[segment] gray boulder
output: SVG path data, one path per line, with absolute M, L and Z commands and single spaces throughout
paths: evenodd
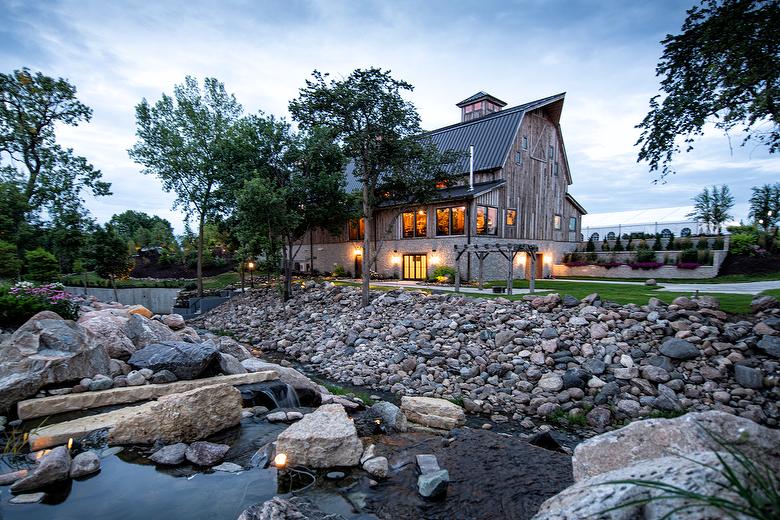
M 780 336 L 775 336 L 765 335 L 758 342 L 756 346 L 759 349 L 769 356 L 776 358 L 780 358 Z
M 207 369 L 219 366 L 219 353 L 214 344 L 210 340 L 200 344 L 196 344 L 176 341 L 167 341 L 160 343 L 153 343 L 135 352 L 130 358 L 128 362 L 132 367 L 139 370 L 147 368 L 155 372 L 166 370 L 170 371 L 180 380 L 187 380 L 194 379 L 204 373 Z
M 169 341 L 177 341 L 180 337 L 167 326 L 158 321 L 149 319 L 139 314 L 131 314 L 129 319 L 124 326 L 124 334 L 130 339 L 137 349 L 141 349 L 152 344 Z
M 152 454 L 149 459 L 158 464 L 163 465 L 177 465 L 182 463 L 185 459 L 185 454 L 188 446 L 184 443 L 175 443 L 161 448 Z
M 701 353 L 697 347 L 691 343 L 685 340 L 677 338 L 668 338 L 659 349 L 661 353 L 668 357 L 673 359 L 684 360 L 693 359 L 700 356 Z
M 162 319 L 162 323 L 171 329 L 177 331 L 183 329 L 186 325 L 184 318 L 179 314 L 172 313 L 174 314 L 163 315 Z
M 32 317 L 9 338 L 0 345 L 0 411 L 8 410 L 14 403 L 37 394 L 38 390 L 46 385 L 64 383 L 94 376 L 99 373 L 105 374 L 110 372 L 110 359 L 104 347 L 98 340 L 94 333 L 69 320 L 64 320 L 53 312 L 43 311 Z
M 437 498 L 446 493 L 449 481 L 449 472 L 445 469 L 440 469 L 440 470 L 424 473 L 418 476 L 418 491 L 420 495 L 426 498 Z
M 71 478 L 78 478 L 97 472 L 100 468 L 101 464 L 100 459 L 93 451 L 86 451 L 75 456 L 72 461 L 69 474 Z
M 385 401 L 380 401 L 373 404 L 370 409 L 371 413 L 379 417 L 384 425 L 387 432 L 406 432 L 408 428 L 408 423 L 406 417 L 399 407 L 392 403 Z
M 55 448 L 41 459 L 40 463 L 24 478 L 15 482 L 10 489 L 13 493 L 16 493 L 38 489 L 52 483 L 68 479 L 71 463 L 71 458 L 68 449 L 64 446 L 60 446 Z
M 227 336 L 221 336 L 214 340 L 217 347 L 220 352 L 230 355 L 237 359 L 240 362 L 252 358 L 251 354 L 245 347 L 235 340 Z
M 762 372 L 758 369 L 739 364 L 734 366 L 736 382 L 742 386 L 747 388 L 760 389 L 763 387 L 763 377 Z
M 213 466 L 221 462 L 231 447 L 223 444 L 218 444 L 202 441 L 197 441 L 189 445 L 184 453 L 187 460 L 198 466 Z
M 131 314 L 125 309 L 105 309 L 83 313 L 78 320 L 78 324 L 96 334 L 99 343 L 103 345 L 110 357 L 125 360 L 138 348 L 126 334 L 126 326 Z
M 256 504 L 244 510 L 238 518 L 238 520 L 344 520 L 343 516 L 336 514 L 327 514 L 323 512 L 315 505 L 304 498 L 294 496 L 288 499 L 277 496 L 265 502 Z
M 225 374 L 230 375 L 248 373 L 247 369 L 234 357 L 232 355 L 219 352 L 218 355 L 219 366 L 221 371 Z

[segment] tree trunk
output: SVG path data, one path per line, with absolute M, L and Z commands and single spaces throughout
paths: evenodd
M 112 288 L 113 286 L 114 301 L 118 303 L 118 294 L 115 279 L 116 281 L 116 277 L 115 276 L 111 276 Z
M 368 185 L 364 182 L 363 191 L 364 234 L 362 258 L 364 259 L 364 263 L 368 262 L 368 265 L 363 265 L 362 280 L 362 290 L 361 305 L 366 308 L 370 303 L 369 287 L 370 283 L 370 248 L 373 231 L 373 223 L 374 217 L 371 205 L 369 189 Z
M 283 273 L 283 300 L 285 301 L 289 300 L 291 291 L 291 268 L 292 258 L 291 260 L 292 247 L 287 238 L 285 238 L 282 249 L 283 257 L 283 267 L 282 265 Z
M 203 260 L 204 238 L 204 229 L 205 213 L 201 213 L 199 219 L 199 230 L 197 254 L 197 293 L 198 297 L 203 297 L 203 281 L 202 276 Z
M 87 287 L 87 276 L 88 276 L 86 271 L 85 270 L 82 274 L 82 277 L 84 289 L 84 295 L 86 296 L 88 292 Z

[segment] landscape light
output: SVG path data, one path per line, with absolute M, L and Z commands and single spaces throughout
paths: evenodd
M 284 453 L 277 453 L 274 459 L 274 464 L 277 468 L 282 469 L 286 466 L 287 462 L 287 455 Z
M 68 450 L 70 450 L 72 448 L 73 444 L 73 437 L 69 438 L 67 445 Z

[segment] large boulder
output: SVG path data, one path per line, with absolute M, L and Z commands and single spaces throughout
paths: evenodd
M 226 383 L 203 387 L 177 394 L 171 394 L 159 398 L 157 402 L 147 406 L 137 407 L 139 412 L 119 420 L 110 428 L 109 439 L 110 444 L 149 444 L 159 441 L 167 443 L 189 442 L 202 439 L 222 430 L 236 425 L 241 421 L 242 404 L 240 392 Z
M 13 404 L 37 393 L 39 389 L 46 385 L 64 383 L 91 377 L 98 373 L 107 374 L 110 369 L 110 358 L 104 346 L 95 334 L 72 321 L 63 319 L 53 312 L 44 311 L 32 317 L 9 338 L 0 345 L 0 411 L 8 410 Z
M 465 412 L 461 407 L 449 401 L 443 399 L 426 397 L 417 397 L 403 396 L 401 402 L 401 410 L 409 421 L 418 424 L 432 428 L 449 430 L 465 424 Z
M 333 513 L 327 514 L 322 511 L 314 504 L 303 497 L 293 496 L 288 499 L 277 496 L 265 502 L 256 504 L 244 510 L 238 518 L 238 520 L 345 520 L 341 515 Z
M 38 465 L 25 477 L 15 482 L 10 488 L 13 493 L 18 493 L 37 489 L 56 482 L 68 479 L 71 465 L 71 458 L 67 447 L 60 446 L 55 448 L 43 457 Z
M 219 352 L 233 356 L 240 362 L 252 358 L 251 353 L 242 345 L 237 341 L 227 336 L 221 336 L 214 340 Z
M 78 320 L 79 325 L 95 333 L 99 341 L 105 348 L 111 358 L 126 360 L 138 348 L 127 335 L 125 329 L 131 314 L 125 309 L 106 309 L 84 313 Z
M 181 338 L 179 335 L 161 322 L 149 319 L 140 314 L 131 314 L 124 328 L 124 333 L 133 343 L 138 350 L 152 344 L 170 341 L 177 341 Z
M 337 404 L 322 405 L 315 411 L 306 415 L 298 422 L 293 424 L 280 434 L 277 440 L 276 451 L 287 455 L 289 464 L 306 466 L 312 468 L 326 468 L 342 466 L 355 466 L 359 464 L 363 449 L 362 443 L 358 437 L 356 429 L 343 407 Z
M 751 420 L 718 411 L 707 411 L 687 414 L 673 419 L 651 419 L 634 422 L 621 429 L 599 435 L 583 442 L 575 448 L 572 461 L 574 477 L 576 481 L 625 467 L 642 461 L 679 454 L 722 450 L 714 438 L 720 439 L 729 446 L 737 447 L 749 457 L 766 462 L 776 471 L 780 472 L 780 431 L 761 426 Z
M 138 370 L 146 368 L 156 372 L 167 370 L 174 374 L 179 380 L 195 379 L 212 367 L 214 371 L 219 369 L 219 352 L 211 340 L 198 344 L 176 341 L 167 341 L 149 345 L 135 352 L 130 358 L 128 362 L 132 367 Z

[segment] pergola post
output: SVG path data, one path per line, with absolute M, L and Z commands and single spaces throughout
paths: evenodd
M 510 251 L 508 258 L 509 263 L 508 267 L 507 282 L 507 287 L 506 291 L 508 295 L 513 294 L 513 278 L 514 280 L 513 271 L 513 266 L 515 257 L 517 253 L 516 251 Z
M 535 289 L 536 265 L 536 256 L 535 252 L 527 252 L 530 257 L 530 262 L 529 285 L 529 293 L 534 295 Z
M 455 270 L 456 270 L 455 277 L 455 291 L 456 293 L 460 291 L 460 283 L 461 279 L 460 272 L 460 259 L 464 251 L 458 251 L 458 247 L 459 246 L 455 245 L 456 256 L 455 261 L 456 259 L 456 263 Z
M 481 291 L 484 288 L 483 285 L 484 280 L 483 275 L 483 268 L 484 260 L 488 254 L 484 252 L 479 252 L 475 254 L 477 254 L 478 262 L 478 286 Z

